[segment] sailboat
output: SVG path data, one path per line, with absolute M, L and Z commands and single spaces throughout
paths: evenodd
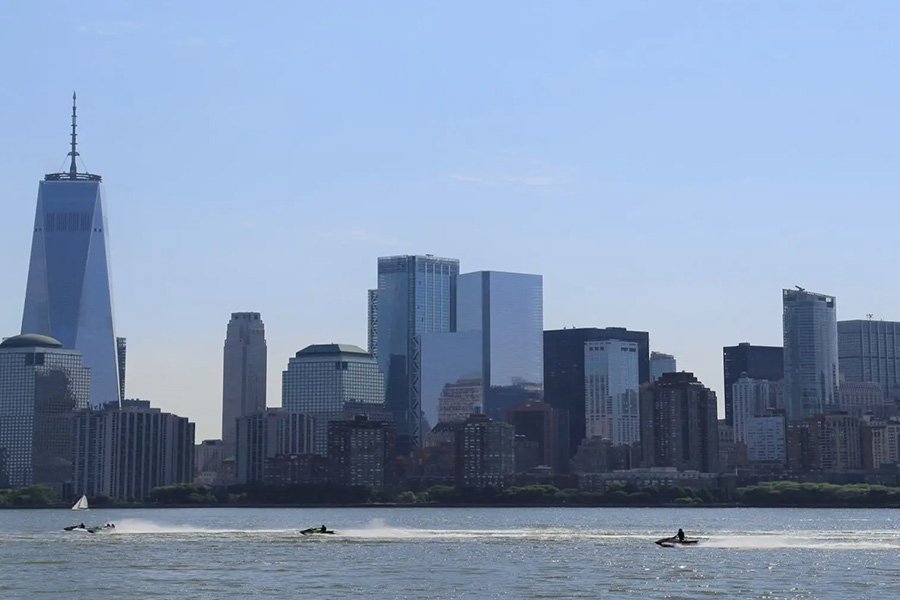
M 89 508 L 88 501 L 85 494 L 72 506 L 71 510 L 86 510 Z

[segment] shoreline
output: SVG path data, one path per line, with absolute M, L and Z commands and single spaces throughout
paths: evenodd
M 814 509 L 900 509 L 900 504 L 873 505 L 869 506 L 845 503 L 835 503 L 810 505 L 790 504 L 759 505 L 739 503 L 718 503 L 696 504 L 673 503 L 661 504 L 571 504 L 537 503 L 515 504 L 491 503 L 422 503 L 418 504 L 382 503 L 328 504 L 311 504 L 307 503 L 283 504 L 148 504 L 115 504 L 92 507 L 88 510 L 181 509 L 358 509 L 372 508 L 413 509 L 419 508 L 430 509 L 481 509 L 554 508 L 577 509 L 630 509 L 662 508 L 671 509 L 698 509 L 709 508 L 716 509 L 733 508 Z M 71 510 L 69 504 L 46 506 L 0 506 L 0 510 Z

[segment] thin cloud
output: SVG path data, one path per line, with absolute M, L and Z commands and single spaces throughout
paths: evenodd
M 119 36 L 132 33 L 141 29 L 141 25 L 130 21 L 99 21 L 82 24 L 77 27 L 78 32 L 101 36 Z

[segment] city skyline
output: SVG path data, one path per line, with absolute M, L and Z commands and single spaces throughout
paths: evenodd
M 269 40 L 255 35 L 263 15 L 224 10 L 212 15 L 189 6 L 175 20 L 140 8 L 111 15 L 88 6 L 76 17 L 27 5 L 3 10 L 0 31 L 11 44 L 29 45 L 24 33 L 40 26 L 49 42 L 15 61 L 0 92 L 8 109 L 1 118 L 10 156 L 0 167 L 7 206 L 0 246 L 0 269 L 11 283 L 26 280 L 35 178 L 59 168 L 70 90 L 79 89 L 80 138 L 90 170 L 104 173 L 109 193 L 117 328 L 128 336 L 128 393 L 198 422 L 198 439 L 216 438 L 221 397 L 221 328 L 230 313 L 244 310 L 264 313 L 269 331 L 268 397 L 280 398 L 280 368 L 289 357 L 310 343 L 366 344 L 366 290 L 372 287 L 372 262 L 378 255 L 430 253 L 459 258 L 463 271 L 494 269 L 543 274 L 545 328 L 618 326 L 651 333 L 653 348 L 677 356 L 680 369 L 692 372 L 723 401 L 721 348 L 744 342 L 772 346 L 781 344 L 780 289 L 797 284 L 834 293 L 842 305 L 837 319 L 900 319 L 900 291 L 870 259 L 889 250 L 889 219 L 898 188 L 894 156 L 896 87 L 882 76 L 898 58 L 887 33 L 900 14 L 891 3 L 869 12 L 833 6 L 812 12 L 762 3 L 754 12 L 696 4 L 697 11 L 658 6 L 649 17 L 639 3 L 578 9 L 518 7 L 516 28 L 502 30 L 511 5 L 481 7 L 477 24 L 466 9 L 361 10 L 368 27 L 345 29 L 330 7 L 311 7 L 302 18 L 289 6 Z M 2 336 L 20 332 L 21 283 L 0 302 Z M 221 171 L 224 147 L 233 148 L 245 178 L 200 177 Z M 33 77 L 61 54 L 71 57 L 68 71 L 51 78 Z M 449 34 L 456 27 L 472 28 L 472 44 L 460 49 Z M 277 76 L 288 63 L 304 75 L 289 82 Z M 289 21 L 307 44 L 287 45 Z M 617 223 L 598 237 L 596 223 Z M 604 257 L 588 263 L 572 257 Z

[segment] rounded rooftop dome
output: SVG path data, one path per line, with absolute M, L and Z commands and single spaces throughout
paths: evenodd
M 63 348 L 62 343 L 51 337 L 38 334 L 23 334 L 11 337 L 0 342 L 0 348 L 30 348 L 34 347 L 45 348 Z

